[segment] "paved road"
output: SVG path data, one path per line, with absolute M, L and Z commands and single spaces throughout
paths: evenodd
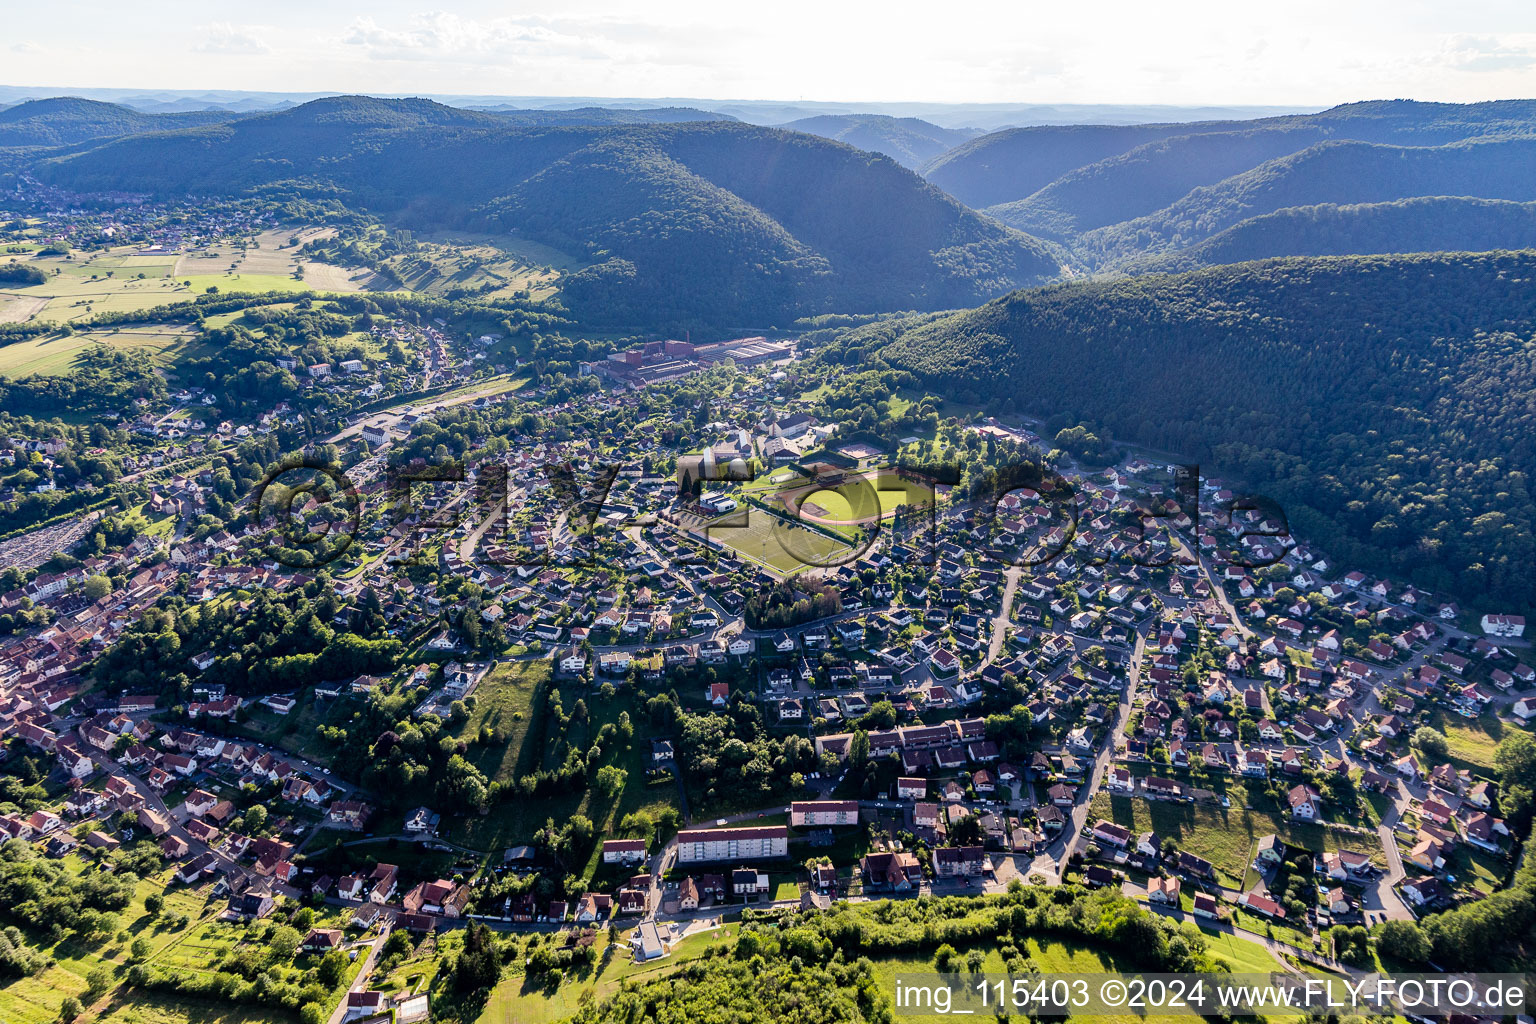
M 1146 623 L 1138 630 L 1124 692 L 1116 710 L 1115 722 L 1106 739 L 1095 755 L 1084 784 L 1080 789 L 1060 835 L 1021 872 L 1026 877 L 1037 872 L 1054 881 L 1059 881 L 1062 870 L 1073 852 L 1084 841 L 1080 833 L 1086 824 L 1093 798 L 1100 788 L 1118 745 L 1123 737 L 1138 690 L 1147 636 L 1151 623 Z
M 382 922 L 378 936 L 368 943 L 369 949 L 366 959 L 349 987 L 348 992 L 357 992 L 365 990 L 389 933 L 393 921 L 393 917 L 380 917 Z M 343 994 L 328 1020 L 328 1024 L 341 1024 L 346 1015 L 347 1005 L 347 995 Z
M 510 375 L 503 375 L 488 379 L 480 386 L 469 392 L 449 397 L 407 403 L 369 414 L 363 419 L 336 432 L 324 439 L 326 443 L 336 443 L 361 432 L 365 425 L 381 426 L 391 428 L 397 427 L 404 415 L 413 413 L 421 415 L 473 401 L 479 398 L 504 392 Z
M 1414 916 L 1393 887 L 1407 877 L 1395 836 L 1394 829 L 1405 809 L 1409 806 L 1410 794 L 1402 781 L 1398 779 L 1397 788 L 1393 794 L 1394 804 L 1383 818 L 1377 831 L 1388 865 L 1388 870 L 1367 894 L 1364 909 L 1381 912 L 1385 917 L 1397 920 L 1415 920 Z

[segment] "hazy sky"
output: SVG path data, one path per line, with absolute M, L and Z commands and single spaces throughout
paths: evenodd
M 794 0 L 752 5 L 690 0 L 563 0 L 544 4 L 447 1 L 442 8 L 385 0 L 368 3 L 281 0 L 235 5 L 174 0 L 23 4 L 7 0 L 0 9 L 0 82 L 5 85 L 526 95 L 647 96 L 850 101 L 1201 103 L 1325 105 L 1349 100 L 1398 97 L 1463 101 L 1536 96 L 1536 3 L 1531 0 L 1294 0 L 1276 5 L 1224 0 L 1053 2 L 980 0 L 866 3 Z

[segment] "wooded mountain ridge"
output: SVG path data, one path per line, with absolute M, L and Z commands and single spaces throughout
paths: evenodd
M 1514 100 L 1462 105 L 1395 101 L 1351 104 L 1310 115 L 1166 125 L 1045 127 L 1008 130 L 974 139 L 931 161 L 923 170 L 928 179 L 968 203 L 1021 230 L 1065 245 L 1080 270 L 1136 270 L 1151 256 L 1187 249 L 1242 221 L 1294 207 L 1325 204 L 1354 205 L 1426 197 L 1536 200 L 1536 168 L 1528 149 L 1536 132 L 1536 101 Z M 1318 254 L 1331 251 L 1370 252 L 1376 242 L 1349 243 L 1351 209 L 1335 215 L 1329 240 L 1316 242 L 1292 229 L 1282 248 L 1276 240 L 1258 246 L 1276 254 Z M 1484 209 L 1483 220 L 1512 217 L 1497 233 L 1523 246 L 1536 244 L 1516 209 Z M 1262 238 L 1270 222 L 1245 226 L 1248 237 Z M 1407 207 L 1398 214 L 1410 223 L 1422 208 Z M 1450 250 L 1477 249 L 1472 240 L 1457 240 Z M 1398 234 L 1405 245 L 1419 232 L 1409 229 Z M 1201 260 L 1197 253 L 1179 265 Z
M 1190 267 L 1272 256 L 1536 247 L 1527 203 L 1536 202 L 1536 101 L 1447 104 L 1392 101 L 1349 104 L 1314 114 L 1173 124 L 1048 126 L 1008 129 L 962 141 L 975 132 L 876 114 L 823 114 L 776 129 L 723 120 L 702 109 L 471 110 L 425 101 L 333 96 L 269 114 L 202 113 L 197 127 L 90 100 L 46 100 L 0 111 L 0 142 L 62 148 L 30 152 L 29 169 L 47 181 L 80 189 L 226 193 L 279 183 L 327 190 L 409 228 L 469 228 L 511 233 L 561 249 L 581 268 L 561 281 L 563 299 L 585 320 L 622 328 L 777 324 L 804 315 L 961 307 L 1061 277 Z
M 1536 553 L 1536 504 L 1531 489 L 1536 449 L 1536 252 L 1293 258 L 1023 290 L 966 312 L 889 320 L 850 330 L 834 343 L 833 357 L 864 366 L 874 360 L 918 374 L 928 385 L 960 400 L 1085 423 L 1098 433 L 1183 454 L 1282 503 L 1295 531 L 1337 559 L 1509 610 L 1536 609 L 1528 567 Z
M 78 189 L 225 194 L 284 181 L 341 189 L 349 204 L 367 207 L 408 228 L 453 227 L 508 232 L 560 248 L 588 266 L 564 281 L 563 296 L 589 320 L 628 326 L 687 326 L 693 323 L 773 324 L 816 312 L 958 307 L 1058 275 L 1062 263 L 1055 248 L 970 210 L 890 159 L 802 133 L 718 121 L 646 125 L 523 127 L 508 124 L 505 115 L 458 109 L 425 101 L 342 97 L 185 131 L 133 136 L 34 163 L 34 173 L 46 181 Z

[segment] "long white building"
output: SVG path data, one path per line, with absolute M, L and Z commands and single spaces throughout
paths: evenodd
M 679 863 L 689 863 L 719 861 L 744 861 L 783 858 L 788 855 L 788 828 L 784 826 L 699 829 L 680 831 L 677 837 Z

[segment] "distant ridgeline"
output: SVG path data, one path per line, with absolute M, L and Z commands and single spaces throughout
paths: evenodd
M 638 125 L 520 126 L 507 115 L 456 109 L 424 100 L 322 99 L 279 113 L 249 116 L 184 131 L 126 137 L 39 159 L 33 169 L 41 179 L 81 190 L 129 189 L 157 194 L 229 194 L 279 181 L 305 179 L 341 188 L 349 203 L 387 214 L 401 226 L 470 228 L 512 233 L 550 245 L 587 265 L 564 282 L 563 299 L 585 318 L 624 326 L 669 323 L 783 324 L 803 314 L 959 307 L 1059 275 L 1061 261 L 1053 247 L 973 212 L 890 159 L 814 136 L 723 121 Z
M 968 141 L 930 160 L 922 169 L 929 180 L 963 201 L 1031 234 L 1062 243 L 1085 269 L 1142 269 L 1150 256 L 1171 268 L 1276 256 L 1536 247 L 1530 211 L 1515 205 L 1536 200 L 1536 101 L 1522 100 L 1459 105 L 1400 101 L 1346 104 L 1317 114 L 1183 124 L 1054 126 L 1007 129 Z M 1403 202 L 1424 197 L 1441 197 L 1434 204 Z M 1511 201 L 1504 204 L 1468 203 L 1477 199 Z
M 225 195 L 298 183 L 409 229 L 455 228 L 507 233 L 553 247 L 578 266 L 561 281 L 561 298 L 584 323 L 643 330 L 784 325 L 801 316 L 960 308 L 1024 287 L 1086 272 L 1172 270 L 1278 256 L 1515 249 L 1536 247 L 1536 101 L 1442 104 L 1401 101 L 1352 103 L 1315 114 L 1173 124 L 1037 126 L 986 133 L 870 114 L 824 115 L 766 129 L 695 109 L 469 110 L 422 100 L 331 97 L 273 113 L 148 114 L 77 98 L 34 101 L 0 111 L 0 155 L 52 183 L 77 189 Z
M 1462 595 L 1471 603 L 1529 612 L 1536 604 L 1530 567 L 1536 554 L 1536 506 L 1529 481 L 1536 470 L 1536 252 L 1378 257 L 1298 258 L 1021 291 L 966 312 L 882 322 L 848 330 L 828 354 L 862 363 L 874 355 L 958 399 L 1086 421 L 1116 437 L 1186 454 L 1215 471 L 1230 473 L 1283 504 L 1297 533 L 1344 560 Z

